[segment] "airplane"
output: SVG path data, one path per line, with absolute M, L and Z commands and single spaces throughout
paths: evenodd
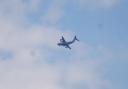
M 64 46 L 66 48 L 72 49 L 70 48 L 72 47 L 68 46 L 76 41 L 79 41 L 76 36 L 75 36 L 73 40 L 68 42 L 66 41 L 65 40 L 63 36 L 62 37 L 60 40 L 60 43 L 56 44 L 59 46 Z

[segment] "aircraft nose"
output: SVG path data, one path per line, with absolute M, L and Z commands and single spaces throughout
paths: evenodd
M 60 45 L 58 42 L 57 45 Z
M 60 46 L 60 43 L 56 44 L 59 46 Z

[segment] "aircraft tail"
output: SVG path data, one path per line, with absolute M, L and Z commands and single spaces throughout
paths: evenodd
M 74 40 L 75 40 L 79 41 L 75 35 Z

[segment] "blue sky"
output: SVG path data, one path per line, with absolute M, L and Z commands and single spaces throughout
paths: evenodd
M 2 0 L 0 2 L 0 66 L 0 89 L 127 89 L 128 76 L 128 47 L 127 49 L 128 41 L 127 37 L 128 31 L 128 17 L 127 19 L 128 13 L 127 9 L 128 7 L 128 0 L 6 0 L 2 1 Z M 68 40 L 72 40 L 72 39 L 75 34 L 79 38 L 80 42 L 77 42 L 72 45 L 71 44 L 72 50 L 69 50 L 62 47 L 59 47 L 56 45 L 62 35 Z

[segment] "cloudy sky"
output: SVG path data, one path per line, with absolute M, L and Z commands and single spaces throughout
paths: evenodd
M 0 0 L 0 89 L 128 89 L 128 69 L 128 31 L 128 0 Z M 66 40 L 72 40 L 75 34 L 79 38 L 80 42 L 77 42 L 72 45 L 71 44 L 72 50 L 69 50 L 62 47 L 58 47 L 57 43 L 63 34 Z

